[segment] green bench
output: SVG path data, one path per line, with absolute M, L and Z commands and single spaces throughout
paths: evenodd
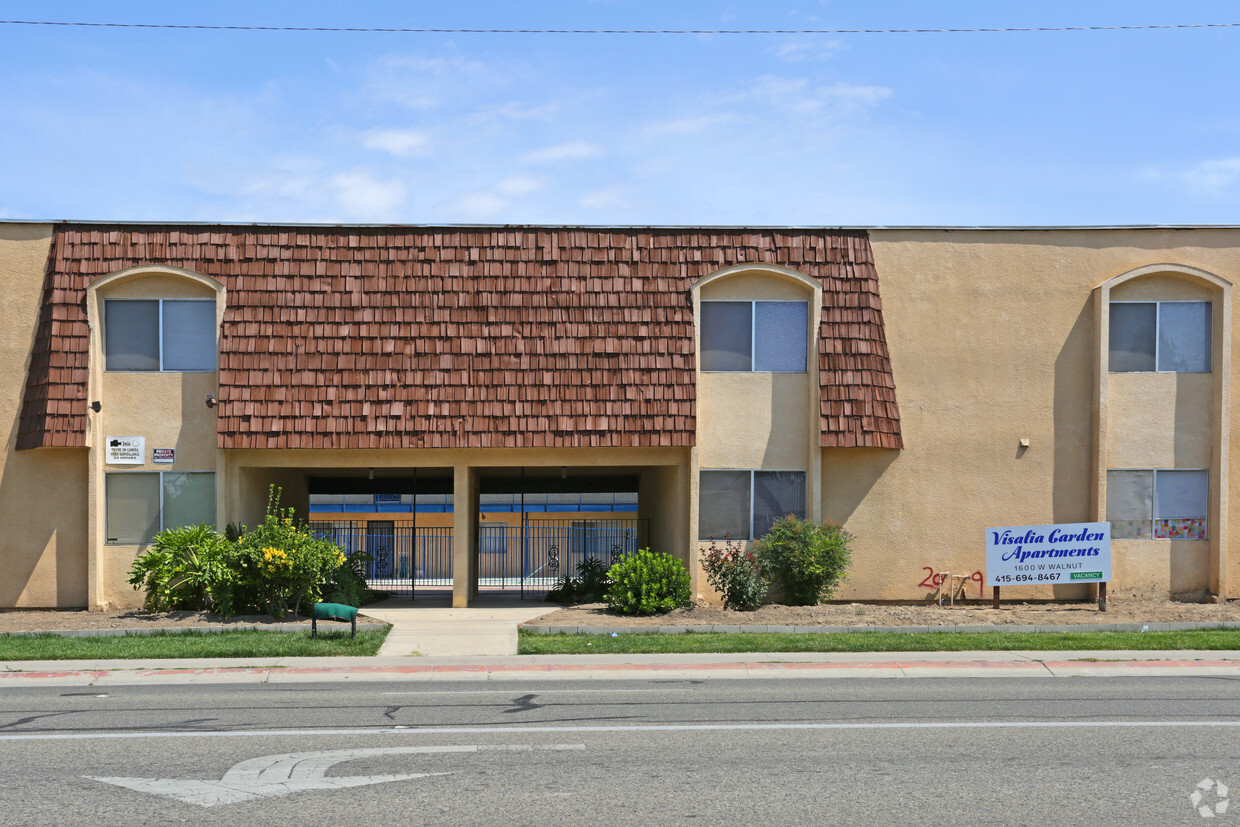
M 356 638 L 358 608 L 336 603 L 315 603 L 311 614 L 312 626 L 312 638 L 317 638 L 317 625 L 319 619 L 351 623 L 351 638 Z

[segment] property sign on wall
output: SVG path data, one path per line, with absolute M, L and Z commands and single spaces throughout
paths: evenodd
M 986 529 L 986 586 L 999 586 L 1023 584 L 1071 584 L 1109 582 L 1111 578 L 1110 524 L 1106 522 L 991 528 Z
M 106 464 L 135 464 L 140 465 L 144 463 L 145 445 L 145 438 L 141 436 L 106 436 Z
M 175 449 L 171 448 L 152 448 L 152 462 L 159 464 L 170 464 L 175 462 Z

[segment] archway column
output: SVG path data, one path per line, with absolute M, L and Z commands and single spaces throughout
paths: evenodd
M 479 473 L 477 469 L 463 464 L 454 466 L 453 565 L 453 581 L 452 604 L 454 608 L 468 608 L 478 593 L 478 520 L 480 505 Z

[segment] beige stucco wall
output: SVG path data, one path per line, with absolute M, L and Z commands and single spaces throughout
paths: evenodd
M 45 224 L 0 224 L 0 284 L 4 284 L 4 300 L 0 304 L 0 439 L 5 448 L 0 458 L 0 553 L 4 571 L 0 579 L 0 608 L 25 607 L 84 607 L 87 603 L 87 568 L 85 555 L 87 499 L 86 449 L 58 449 L 16 450 L 17 427 L 38 316 L 53 226 Z
M 105 481 L 107 473 L 166 471 L 217 471 L 216 410 L 204 404 L 208 394 L 218 395 L 217 372 L 110 372 L 105 370 L 101 324 L 103 301 L 120 298 L 217 298 L 218 287 L 174 272 L 137 272 L 131 275 L 124 274 L 97 282 L 88 293 L 87 308 L 92 330 L 89 396 L 101 403 L 101 411 L 89 414 L 90 480 L 90 606 L 95 609 L 140 606 L 144 596 L 126 583 L 130 564 L 147 546 L 107 543 Z M 105 441 L 108 436 L 144 436 L 146 452 L 141 465 L 106 465 Z M 175 448 L 175 461 L 169 465 L 152 463 L 153 450 L 159 448 Z
M 871 232 L 906 448 L 902 452 L 823 449 L 823 515 L 842 522 L 856 535 L 853 574 L 841 597 L 914 598 L 930 593 L 920 585 L 932 570 L 965 574 L 984 569 L 983 531 L 987 526 L 1089 521 L 1098 478 L 1093 458 L 1097 343 L 1092 296 L 1105 281 L 1140 267 L 1163 262 L 1201 269 L 1234 283 L 1240 276 L 1240 233 L 1226 230 L 1062 230 L 986 231 L 891 230 Z M 1172 384 L 1185 399 L 1199 395 L 1200 376 L 1111 376 L 1108 415 L 1139 431 L 1165 428 L 1169 416 L 1188 431 L 1215 430 L 1208 413 L 1172 404 L 1172 411 L 1148 411 L 1132 378 Z M 1166 592 L 1200 574 L 1203 543 L 1140 543 L 1134 552 L 1115 544 L 1116 586 L 1135 577 Z M 1164 433 L 1139 448 L 1140 437 L 1129 432 L 1107 445 L 1122 455 L 1165 453 L 1202 456 L 1202 436 L 1181 436 L 1178 443 Z M 1004 589 L 1011 597 L 1084 595 L 1086 587 Z M 1237 554 L 1224 551 L 1231 580 L 1236 583 Z M 1140 298 L 1149 285 L 1134 284 L 1122 298 Z M 1236 482 L 1233 457 L 1226 484 L 1233 492 Z M 1183 558 L 1173 573 L 1171 555 Z

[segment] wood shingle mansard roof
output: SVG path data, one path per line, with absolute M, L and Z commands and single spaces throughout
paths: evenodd
M 737 263 L 763 263 L 797 270 L 824 285 L 819 354 L 822 446 L 901 448 L 902 442 L 873 257 L 866 232 L 832 230 L 303 227 L 69 224 L 56 226 L 20 420 L 18 448 L 84 446 L 87 414 L 88 334 L 84 291 L 93 280 L 135 266 L 160 263 L 217 278 L 227 290 L 219 359 L 218 445 L 223 448 L 605 447 L 693 445 L 695 430 L 694 338 L 690 286 L 699 278 Z

